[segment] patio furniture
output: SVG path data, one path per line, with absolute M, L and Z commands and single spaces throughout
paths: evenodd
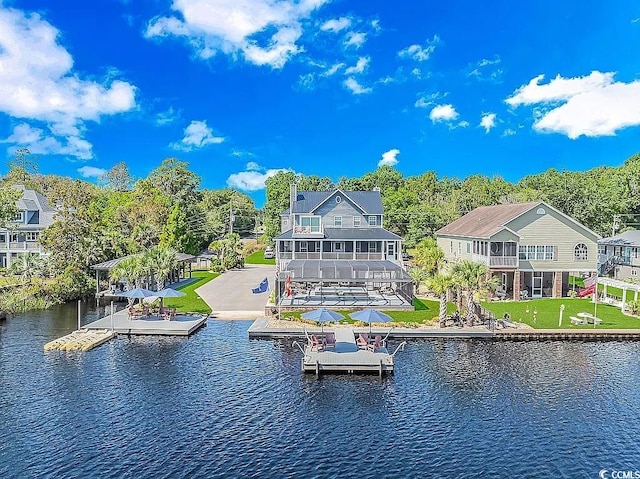
M 571 323 L 575 325 L 585 325 L 587 324 L 587 320 L 582 318 L 579 318 L 572 316 L 570 318 Z
M 367 350 L 371 352 L 375 352 L 378 348 L 382 347 L 382 337 L 379 335 L 377 335 L 373 344 L 367 345 Z
M 520 298 L 525 300 L 529 298 L 528 290 L 521 290 L 519 294 Z
M 323 347 L 322 343 L 316 335 L 311 335 L 310 338 L 310 344 L 311 350 L 322 351 Z
M 335 349 L 336 343 L 336 341 L 335 334 L 331 332 L 327 332 L 326 335 L 324 343 L 325 348 L 331 348 Z
M 359 349 L 366 349 L 368 346 L 369 342 L 368 335 L 365 333 L 360 333 L 356 343 Z

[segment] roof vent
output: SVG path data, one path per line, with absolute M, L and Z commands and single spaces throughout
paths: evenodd
M 544 208 L 541 207 L 537 209 L 536 214 L 541 215 L 547 214 L 546 213 L 546 212 Z

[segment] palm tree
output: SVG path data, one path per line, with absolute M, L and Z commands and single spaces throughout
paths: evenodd
M 39 255 L 30 253 L 26 253 L 17 256 L 11 264 L 10 270 L 13 274 L 21 276 L 22 280 L 25 282 L 30 283 L 32 277 L 39 274 L 41 263 Z
M 411 267 L 408 272 L 414 282 L 416 287 L 415 291 L 416 295 L 419 293 L 420 286 L 427 276 L 427 273 L 425 269 L 421 267 Z
M 115 281 L 126 280 L 131 289 L 136 287 L 139 277 L 138 275 L 139 271 L 138 261 L 136 257 L 130 256 L 120 261 L 110 272 L 110 278 Z
M 459 283 L 466 293 L 467 297 L 467 317 L 472 316 L 474 309 L 474 295 L 483 291 L 492 290 L 496 288 L 498 278 L 494 277 L 490 277 L 489 268 L 483 264 L 467 260 L 454 264 L 452 269 L 454 280 Z
M 443 273 L 438 273 L 427 280 L 427 285 L 430 290 L 439 296 L 440 301 L 439 308 L 439 318 L 441 321 L 446 317 L 447 301 L 447 293 L 453 284 L 451 276 Z
M 157 289 L 159 290 L 164 287 L 166 281 L 169 276 L 177 267 L 177 255 L 175 251 L 169 248 L 156 246 L 149 251 L 149 255 L 153 262 L 153 266 L 156 273 L 156 279 Z

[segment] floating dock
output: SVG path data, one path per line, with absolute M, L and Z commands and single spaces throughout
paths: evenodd
M 303 372 L 312 372 L 319 376 L 322 372 L 370 373 L 376 373 L 381 376 L 385 373 L 394 373 L 394 355 L 389 353 L 386 347 L 378 347 L 375 352 L 357 348 L 354 330 L 342 328 L 335 330 L 336 343 L 334 347 L 324 348 L 318 351 L 307 344 L 303 351 L 304 355 L 301 363 Z
M 54 350 L 71 351 L 76 350 L 86 352 L 104 343 L 117 336 L 116 332 L 108 330 L 94 330 L 82 329 L 73 332 L 56 340 L 50 342 L 44 345 L 44 351 Z
M 117 334 L 136 335 L 154 335 L 177 336 L 189 336 L 206 324 L 207 316 L 178 315 L 172 320 L 166 320 L 153 315 L 137 319 L 131 319 L 126 309 L 97 320 L 83 327 L 92 330 L 99 329 L 113 329 Z

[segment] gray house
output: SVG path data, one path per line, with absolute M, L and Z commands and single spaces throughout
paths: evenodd
M 480 207 L 437 231 L 437 242 L 449 262 L 465 259 L 486 264 L 493 275 L 500 277 L 502 294 L 513 299 L 552 297 L 561 297 L 566 294 L 569 287 L 569 274 L 590 273 L 597 272 L 597 243 L 600 236 L 546 203 L 540 201 Z
M 18 213 L 14 221 L 6 228 L 0 228 L 0 267 L 6 268 L 10 267 L 12 262 L 21 254 L 32 254 L 45 255 L 38 241 L 40 232 L 55 222 L 56 210 L 49 205 L 47 199 L 36 191 L 17 184 L 13 187 L 22 191 L 22 197 L 17 201 Z
M 278 275 L 276 301 L 279 306 L 301 308 L 322 306 L 359 307 L 363 306 L 412 308 L 413 283 L 403 266 L 401 252 L 402 237 L 384 229 L 384 215 L 380 191 L 297 191 L 296 185 L 290 185 L 290 207 L 280 215 L 282 233 L 275 238 Z
M 640 281 L 640 230 L 631 230 L 612 237 L 600 239 L 598 242 L 599 251 L 598 260 L 598 271 L 600 275 L 613 277 L 614 279 Z

